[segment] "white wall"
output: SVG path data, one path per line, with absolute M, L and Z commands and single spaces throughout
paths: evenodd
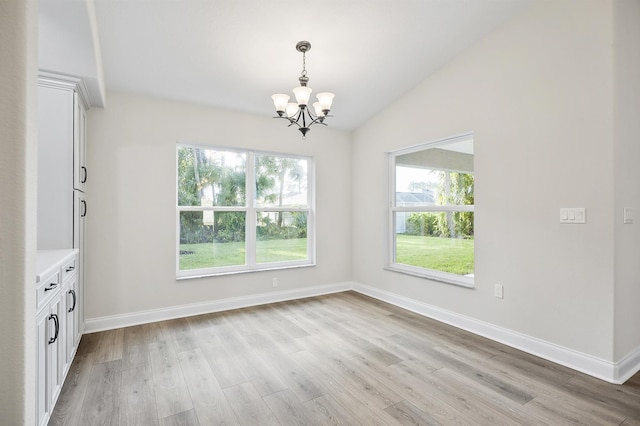
M 8 425 L 29 425 L 35 423 L 35 323 L 36 183 L 37 121 L 36 99 L 37 57 L 37 1 L 7 0 L 0 3 L 0 87 L 0 182 L 0 360 L 0 423 Z
M 604 360 L 613 361 L 614 234 L 613 229 L 614 174 L 613 137 L 612 3 L 598 0 L 540 2 L 475 45 L 354 133 L 352 187 L 372 190 L 354 190 L 353 227 L 353 272 L 355 281 L 501 327 Z M 383 270 L 386 244 L 384 231 L 387 221 L 385 152 L 469 131 L 475 132 L 476 220 L 476 289 L 467 289 Z M 559 225 L 559 207 L 586 207 L 586 225 Z M 496 283 L 504 284 L 504 299 L 493 298 L 493 288 Z
M 86 317 L 90 319 L 195 303 L 344 282 L 351 279 L 350 212 L 351 189 L 350 180 L 351 150 L 349 134 L 329 128 L 313 128 L 305 141 L 298 131 L 287 127 L 284 121 L 244 114 L 140 96 L 108 92 L 108 108 L 90 110 L 88 132 L 88 197 L 86 279 Z M 176 214 L 175 208 L 176 146 L 177 141 L 223 146 L 248 148 L 312 156 L 316 159 L 317 243 L 317 266 L 305 268 L 176 281 L 175 276 Z M 279 288 L 272 288 L 272 277 L 279 277 Z
M 640 250 L 640 106 L 640 0 L 616 0 L 614 9 L 615 73 L 615 101 L 614 144 L 615 166 L 614 170 L 615 186 L 614 217 L 616 242 L 615 251 L 615 359 L 620 360 L 636 349 L 640 355 L 640 263 L 638 258 Z M 634 224 L 623 224 L 622 216 L 624 207 L 633 208 L 636 216 Z

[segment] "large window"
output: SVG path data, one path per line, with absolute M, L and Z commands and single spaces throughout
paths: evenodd
M 313 163 L 310 158 L 276 154 L 179 144 L 177 150 L 177 277 L 189 277 L 310 265 L 314 263 L 313 214 Z
M 391 182 L 390 187 L 390 227 L 389 269 L 470 287 L 473 287 L 474 261 L 474 198 L 473 143 L 472 135 L 464 135 L 390 153 Z

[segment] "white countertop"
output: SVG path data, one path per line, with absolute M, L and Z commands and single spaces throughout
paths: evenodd
M 36 283 L 40 282 L 43 276 L 45 276 L 61 266 L 61 264 L 69 260 L 78 253 L 78 249 L 56 249 L 54 250 L 38 250 L 37 254 L 36 275 Z

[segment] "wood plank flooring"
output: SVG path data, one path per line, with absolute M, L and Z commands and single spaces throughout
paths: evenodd
M 613 385 L 500 344 L 353 292 L 344 293 L 160 322 L 84 335 L 49 425 L 269 425 L 588 425 L 640 425 L 640 372 L 623 385 Z

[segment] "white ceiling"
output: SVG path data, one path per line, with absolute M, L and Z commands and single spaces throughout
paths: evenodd
M 419 83 L 464 49 L 521 11 L 532 0 L 327 0 L 311 2 L 299 0 L 94 0 L 106 89 L 145 94 L 269 116 L 275 115 L 270 97 L 274 92 L 291 94 L 301 70 L 302 55 L 294 49 L 299 40 L 309 40 L 313 47 L 307 54 L 309 85 L 315 92 L 330 91 L 336 94 L 329 125 L 346 130 L 353 130 Z

